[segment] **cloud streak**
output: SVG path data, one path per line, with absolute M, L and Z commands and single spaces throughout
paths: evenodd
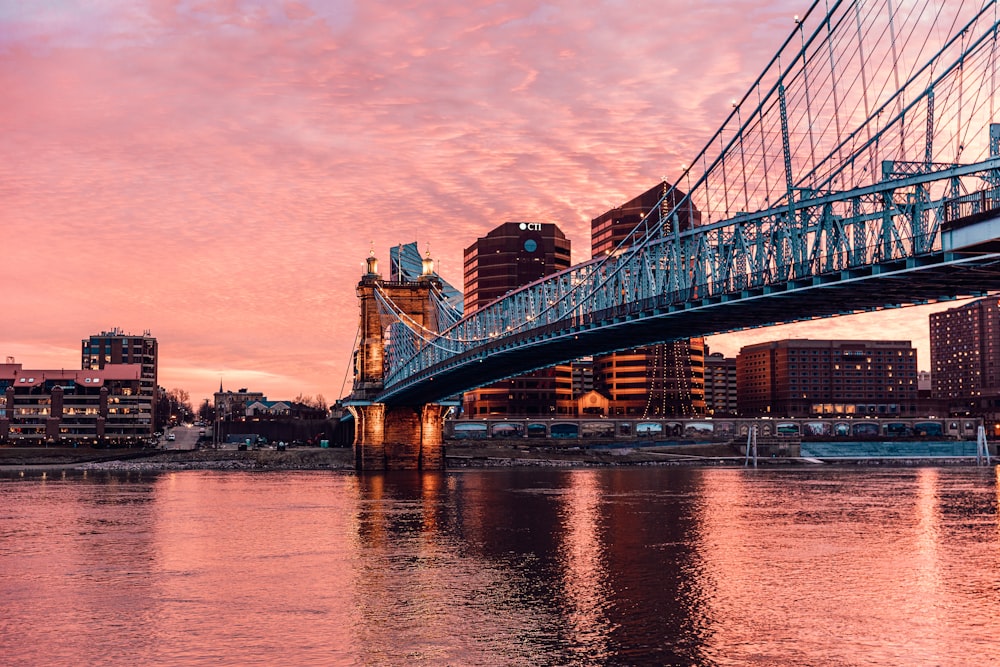
M 239 0 L 106 1 L 22 3 L 0 11 L 0 135 L 0 219 L 8 271 L 18 279 L 0 328 L 0 354 L 15 354 L 29 367 L 64 367 L 78 364 L 77 339 L 113 327 L 154 333 L 161 345 L 161 385 L 188 389 L 195 400 L 211 395 L 221 377 L 228 388 L 247 386 L 281 399 L 303 393 L 339 397 L 358 323 L 354 287 L 371 241 L 384 259 L 390 246 L 415 240 L 430 246 L 445 278 L 460 287 L 462 248 L 505 220 L 557 222 L 573 241 L 576 261 L 589 256 L 589 219 L 643 191 L 662 177 L 673 178 L 729 112 L 728 101 L 743 92 L 785 36 L 804 2 L 745 0 L 730 2 L 526 2 L 243 2 Z

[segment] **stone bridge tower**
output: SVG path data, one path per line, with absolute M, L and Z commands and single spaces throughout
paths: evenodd
M 436 332 L 440 330 L 437 307 L 431 296 L 433 290 L 441 291 L 441 280 L 434 274 L 431 259 L 424 260 L 423 274 L 415 281 L 385 281 L 378 273 L 377 259 L 372 254 L 367 260 L 367 271 L 357 286 L 360 308 L 360 328 L 359 345 L 354 355 L 354 385 L 346 406 L 355 419 L 354 457 L 356 469 L 367 471 L 394 469 L 440 469 L 444 467 L 443 422 L 447 407 L 439 404 L 388 406 L 375 400 L 384 387 L 386 329 L 382 324 L 376 293 L 380 292 L 400 310 L 408 320 L 407 324 Z

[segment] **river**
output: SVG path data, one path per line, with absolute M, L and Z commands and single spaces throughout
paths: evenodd
M 0 663 L 14 665 L 835 665 L 984 665 L 1000 659 L 1000 527 L 997 468 L 816 468 L 760 469 L 660 468 L 468 470 L 435 474 L 405 473 L 365 476 L 341 472 L 59 472 L 8 474 L 0 479 Z

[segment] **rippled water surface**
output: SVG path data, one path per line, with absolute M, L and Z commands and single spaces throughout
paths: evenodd
M 649 468 L 584 470 L 531 469 L 375 476 L 317 472 L 29 473 L 0 479 L 0 663 L 15 665 L 591 665 L 985 665 L 1000 659 L 1000 531 L 996 469 L 804 469 L 774 470 Z

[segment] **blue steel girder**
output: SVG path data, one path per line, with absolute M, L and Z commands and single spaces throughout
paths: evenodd
M 945 208 L 957 180 L 989 177 L 1000 165 L 1000 157 L 974 164 L 956 166 L 941 171 L 897 177 L 862 188 L 796 200 L 796 214 L 791 225 L 787 205 L 665 235 L 617 257 L 593 260 L 522 288 L 462 319 L 438 337 L 418 340 L 416 353 L 404 359 L 402 354 L 387 354 L 386 392 L 431 368 L 479 350 L 482 355 L 531 347 L 544 340 L 602 328 L 612 331 L 636 319 L 689 309 L 692 303 L 747 298 L 749 289 L 777 295 L 799 285 L 852 280 L 874 266 L 903 260 L 919 265 L 922 255 L 940 251 L 940 222 L 948 217 Z M 990 190 L 988 202 L 1000 201 L 996 192 Z M 936 222 L 926 225 L 927 215 Z

